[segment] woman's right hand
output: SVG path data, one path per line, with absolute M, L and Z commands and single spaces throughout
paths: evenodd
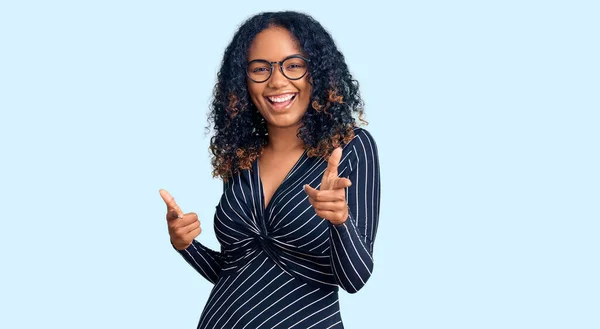
M 165 190 L 162 189 L 158 191 L 167 206 L 167 213 L 166 217 L 168 226 L 168 230 L 171 242 L 177 250 L 183 250 L 189 247 L 193 241 L 201 232 L 200 222 L 196 213 L 190 213 L 184 214 L 176 203 L 173 197 Z

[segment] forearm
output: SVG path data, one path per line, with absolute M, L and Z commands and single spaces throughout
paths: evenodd
M 183 250 L 174 249 L 183 256 L 183 258 L 200 274 L 213 284 L 217 282 L 223 263 L 223 258 L 222 254 L 207 247 L 195 240 L 193 240 L 192 244 L 187 248 Z
M 371 275 L 373 268 L 373 262 L 372 251 L 370 248 L 370 243 L 358 233 L 351 214 L 344 223 L 337 225 L 331 225 L 330 233 L 331 247 L 331 262 L 334 274 L 340 286 L 345 290 L 351 293 L 355 293 L 363 287 Z

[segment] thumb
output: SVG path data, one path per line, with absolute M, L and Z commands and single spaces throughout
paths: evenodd
M 338 178 L 332 185 L 331 189 L 340 189 L 349 187 L 353 184 L 352 183 L 349 178 L 340 177 L 342 178 Z
M 172 195 L 167 191 L 163 189 L 159 189 L 159 193 L 161 197 L 167 206 L 167 210 L 170 212 L 174 212 L 174 213 L 173 217 L 177 217 L 181 218 L 183 217 L 183 213 L 182 211 L 176 203 Z

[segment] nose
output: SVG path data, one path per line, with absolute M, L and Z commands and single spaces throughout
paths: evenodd
M 282 70 L 280 64 L 274 64 L 272 74 L 268 82 L 268 86 L 273 89 L 279 89 L 285 86 L 289 83 L 289 80 L 283 75 Z

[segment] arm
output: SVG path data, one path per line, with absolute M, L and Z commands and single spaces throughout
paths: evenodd
M 200 274 L 209 281 L 214 284 L 217 282 L 222 266 L 224 262 L 224 258 L 220 252 L 217 252 L 203 245 L 195 239 L 190 246 L 183 250 L 177 250 L 190 265 Z
M 337 225 L 331 225 L 330 235 L 331 245 L 331 261 L 334 275 L 340 286 L 350 293 L 354 293 L 361 289 L 370 277 L 373 269 L 373 245 L 375 238 L 378 224 L 380 191 L 380 179 L 378 155 L 376 145 L 371 135 L 363 130 L 358 133 L 352 146 L 356 156 L 356 160 L 350 163 L 351 169 L 349 178 L 353 183 L 347 190 L 347 201 L 349 209 L 349 215 L 344 223 Z
M 218 281 L 219 275 L 224 263 L 224 257 L 222 253 L 210 249 L 194 239 L 190 245 L 186 249 L 182 250 L 175 249 L 196 271 L 209 281 L 214 284 Z M 223 192 L 228 188 L 227 183 L 223 182 Z

